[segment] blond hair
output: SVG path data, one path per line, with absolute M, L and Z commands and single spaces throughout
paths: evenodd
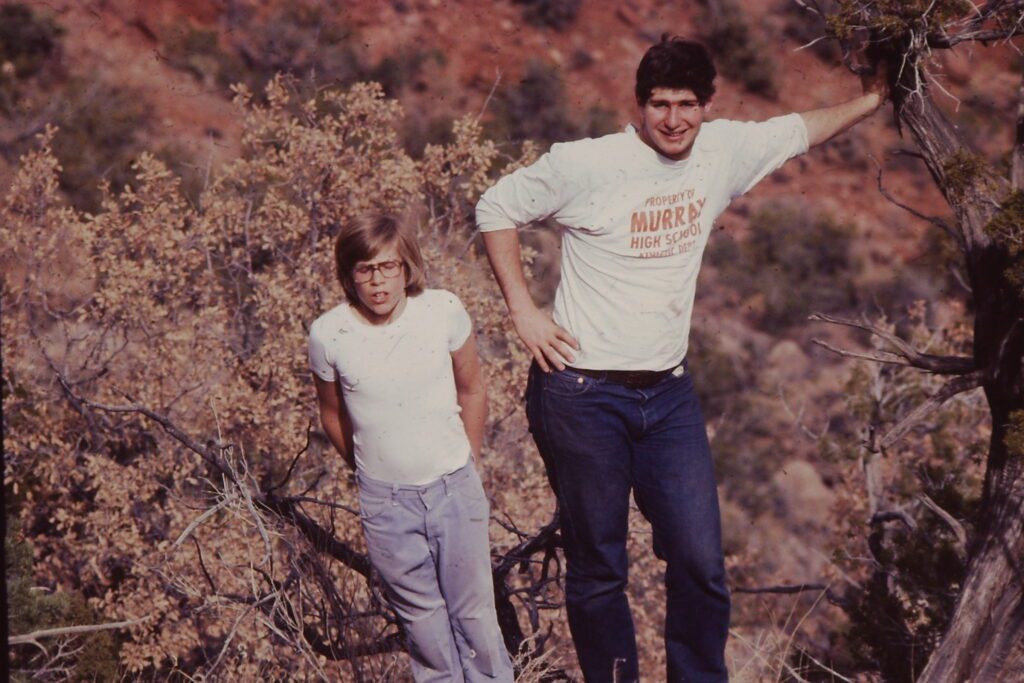
M 425 289 L 424 265 L 418 241 L 412 231 L 402 222 L 393 216 L 377 214 L 364 214 L 353 218 L 343 225 L 335 244 L 336 275 L 349 302 L 359 301 L 353 275 L 353 269 L 357 263 L 368 261 L 393 243 L 405 267 L 407 296 L 416 296 Z

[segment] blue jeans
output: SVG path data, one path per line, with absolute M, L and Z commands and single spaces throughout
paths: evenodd
M 664 632 L 668 682 L 727 682 L 724 649 L 728 630 L 730 602 L 725 580 L 716 484 L 704 420 L 689 372 L 668 376 L 649 389 L 635 389 L 568 370 L 546 374 L 533 365 L 527 389 L 527 413 L 531 431 L 541 453 L 558 500 L 567 567 L 565 594 L 569 623 L 581 668 L 588 683 L 637 680 L 638 672 L 635 632 L 625 591 L 628 576 L 627 525 L 631 489 L 642 514 L 652 524 L 655 555 L 666 562 L 667 603 Z

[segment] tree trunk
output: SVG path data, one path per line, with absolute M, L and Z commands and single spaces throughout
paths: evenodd
M 992 417 L 992 432 L 982 501 L 965 582 L 949 627 L 917 681 L 924 683 L 994 682 L 1024 681 L 1024 459 L 1024 453 L 1011 450 L 1006 439 L 1014 411 L 1024 411 L 1024 298 L 1007 280 L 1004 273 L 1011 262 L 1008 248 L 992 239 L 984 230 L 1009 190 L 1005 181 L 971 169 L 969 148 L 934 103 L 926 86 L 921 86 L 913 67 L 904 70 L 903 84 L 918 91 L 907 96 L 898 88 L 894 103 L 901 123 L 911 132 L 932 175 L 956 215 L 975 305 L 974 354 L 977 366 L 985 371 L 984 387 Z
M 1024 529 L 1022 506 L 1024 502 L 1024 479 L 1020 475 L 1020 456 L 1016 456 L 1013 476 L 1006 478 L 1005 485 L 996 487 L 983 507 L 983 529 L 979 534 L 959 601 L 948 630 L 918 680 L 923 683 L 993 682 L 1024 681 Z M 989 469 L 991 474 L 993 456 L 1005 455 L 1005 429 L 995 429 L 999 417 L 993 415 L 994 424 Z

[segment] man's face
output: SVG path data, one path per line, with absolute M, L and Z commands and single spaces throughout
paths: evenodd
M 706 105 L 701 104 L 692 90 L 660 87 L 655 87 L 645 104 L 639 105 L 640 113 L 640 124 L 639 135 L 644 142 L 662 155 L 670 159 L 679 160 L 687 158 L 705 117 Z

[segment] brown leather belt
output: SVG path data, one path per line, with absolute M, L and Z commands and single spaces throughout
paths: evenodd
M 566 369 L 584 376 L 600 379 L 619 384 L 632 389 L 646 389 L 655 385 L 681 366 L 685 369 L 685 360 L 676 366 L 661 371 L 631 370 L 598 370 L 578 368 L 567 366 Z

